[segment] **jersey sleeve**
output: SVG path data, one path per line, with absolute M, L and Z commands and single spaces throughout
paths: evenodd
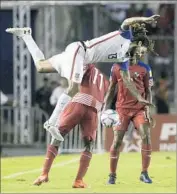
M 149 73 L 149 85 L 151 88 L 154 84 L 152 72 L 152 70 L 149 66 L 148 75 Z
M 126 59 L 124 63 L 123 61 L 119 66 L 120 66 L 120 70 L 124 71 L 128 71 L 129 67 L 129 60 Z
M 117 83 L 117 77 L 116 72 L 116 68 L 115 64 L 114 64 L 111 69 L 111 72 L 109 80 L 111 83 L 111 81 L 115 83 Z
M 138 64 L 146 69 L 147 72 L 145 80 L 146 80 L 145 86 L 146 85 L 147 87 L 151 87 L 155 84 L 153 84 L 153 80 L 152 71 L 150 65 L 143 63 L 145 62 L 139 61 Z
M 151 66 L 148 66 L 146 75 L 145 76 L 144 83 L 146 88 L 152 87 L 153 86 L 153 82 L 152 71 L 150 67 Z

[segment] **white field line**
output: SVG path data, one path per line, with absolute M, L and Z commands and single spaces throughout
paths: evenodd
M 22 171 L 17 173 L 11 174 L 7 176 L 2 177 L 2 179 L 9 179 L 17 177 L 24 174 L 29 174 L 38 172 L 42 171 L 42 168 L 38 169 L 35 169 L 26 171 Z M 77 158 L 67 161 L 58 163 L 52 166 L 52 168 L 58 167 L 62 167 L 72 163 L 78 162 L 79 160 L 79 158 Z

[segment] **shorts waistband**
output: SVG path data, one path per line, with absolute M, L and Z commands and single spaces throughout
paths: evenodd
M 102 107 L 102 103 L 97 100 L 92 96 L 88 94 L 82 93 L 78 93 L 73 97 L 72 102 L 75 102 L 80 103 L 85 105 L 90 106 L 97 109 L 97 111 L 100 111 Z

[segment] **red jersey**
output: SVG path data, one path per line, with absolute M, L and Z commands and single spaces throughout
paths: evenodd
M 120 73 L 121 65 L 117 64 L 116 64 L 112 67 L 111 74 L 111 79 L 113 82 L 118 84 L 118 90 L 116 106 L 118 108 L 141 109 L 145 106 L 140 103 L 139 103 L 137 99 L 132 95 L 128 88 L 126 88 L 121 77 Z M 129 66 L 129 70 L 131 78 L 142 97 L 145 98 L 145 90 L 150 86 L 152 86 L 153 81 L 152 76 L 151 69 L 149 65 L 145 64 L 142 62 L 138 62 L 138 64 L 137 65 Z
M 92 106 L 100 110 L 103 102 L 104 102 L 104 97 L 109 85 L 109 81 L 106 78 L 93 64 L 89 64 L 85 73 L 84 74 L 79 91 L 73 98 L 72 101 L 84 104 L 88 106 Z

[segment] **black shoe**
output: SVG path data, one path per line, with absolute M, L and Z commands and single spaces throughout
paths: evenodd
M 152 182 L 152 181 L 149 176 L 147 172 L 148 171 L 143 171 L 145 172 L 141 172 L 140 178 L 140 182 L 141 180 L 142 182 L 151 184 Z
M 108 184 L 116 184 L 116 174 L 115 173 L 111 173 L 110 175 L 109 173 L 109 177 Z

